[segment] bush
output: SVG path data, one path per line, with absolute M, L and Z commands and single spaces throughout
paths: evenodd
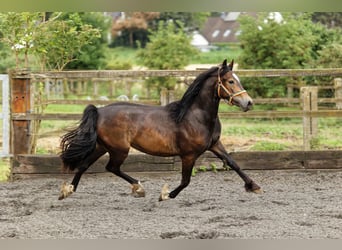
M 327 44 L 331 43 L 333 38 L 329 31 L 320 24 L 316 24 L 311 21 L 311 15 L 306 13 L 282 13 L 283 19 L 280 21 L 265 13 L 256 18 L 248 16 L 242 16 L 240 19 L 241 28 L 242 32 L 240 36 L 242 51 L 239 60 L 240 68 L 259 69 L 265 69 L 269 68 L 280 69 L 294 69 L 312 67 L 311 62 L 319 57 L 318 51 Z M 246 79 L 244 82 L 245 87 L 250 91 L 253 96 L 272 97 L 281 97 L 285 95 L 287 84 L 304 80 L 300 78 L 293 79 L 288 77 L 284 78 L 268 78 Z
M 143 65 L 151 69 L 182 69 L 189 63 L 193 55 L 199 53 L 191 44 L 191 38 L 183 30 L 183 26 L 181 22 L 176 22 L 180 28 L 176 27 L 175 23 L 171 21 L 166 23 L 160 20 L 157 31 L 151 33 L 149 37 L 150 42 L 146 46 L 144 49 L 140 49 L 137 54 L 138 61 Z M 154 78 L 153 81 L 156 86 L 169 88 L 170 89 L 174 88 L 175 83 L 175 79 L 171 78 L 167 79 L 165 78 L 161 80 L 158 78 Z
M 336 68 L 341 67 L 342 63 L 342 47 L 341 43 L 333 43 L 326 46 L 321 50 L 318 52 L 319 56 L 317 60 L 316 61 L 316 66 L 319 67 L 323 67 Z

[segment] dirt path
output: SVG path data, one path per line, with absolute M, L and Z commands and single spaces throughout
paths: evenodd
M 158 202 L 159 193 L 163 183 L 169 183 L 172 189 L 179 184 L 180 173 L 172 173 L 155 174 L 149 173 L 131 173 L 141 180 L 147 193 L 146 198 L 133 198 L 130 194 L 129 185 L 122 180 L 108 174 L 84 176 L 81 180 L 78 191 L 64 201 L 57 201 L 59 189 L 63 179 L 58 177 L 22 179 L 11 183 L 0 183 L 0 238 L 44 239 L 85 238 L 137 239 L 184 238 L 188 239 L 209 238 L 226 238 L 243 239 L 247 238 L 276 239 L 342 238 L 342 195 L 341 191 L 342 171 L 248 171 L 248 174 L 266 191 L 260 195 L 244 192 L 242 180 L 232 171 L 215 173 L 211 172 L 201 172 L 192 178 L 191 184 L 174 200 Z

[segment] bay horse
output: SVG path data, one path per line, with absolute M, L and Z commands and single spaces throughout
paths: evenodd
M 260 187 L 249 177 L 245 174 L 227 152 L 220 141 L 221 125 L 218 115 L 220 99 L 226 100 L 228 104 L 238 106 L 245 112 L 251 109 L 253 103 L 251 98 L 242 86 L 238 77 L 233 71 L 233 59 L 227 66 L 227 59 L 220 66 L 213 67 L 198 75 L 188 88 L 180 100 L 164 106 L 153 106 L 136 104 L 124 102 L 119 102 L 98 108 L 91 104 L 86 107 L 78 126 L 61 137 L 61 151 L 60 156 L 65 170 L 77 170 L 71 184 L 63 183 L 59 199 L 65 198 L 76 191 L 78 184 L 83 173 L 99 158 L 106 153 L 109 152 L 109 161 L 106 166 L 107 170 L 124 179 L 132 185 L 132 194 L 137 197 L 145 197 L 145 191 L 139 181 L 121 171 L 120 167 L 127 157 L 131 147 L 148 154 L 158 156 L 179 156 L 182 164 L 180 185 L 170 192 L 165 184 L 159 199 L 161 201 L 176 197 L 190 182 L 193 167 L 197 158 L 207 150 L 212 152 L 239 175 L 244 181 L 246 190 L 257 193 L 261 191 Z

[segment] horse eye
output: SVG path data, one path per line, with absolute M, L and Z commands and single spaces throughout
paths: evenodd
M 234 84 L 234 81 L 233 80 L 229 80 L 229 84 Z

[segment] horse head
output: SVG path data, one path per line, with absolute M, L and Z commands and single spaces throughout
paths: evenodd
M 251 109 L 253 105 L 252 99 L 242 85 L 239 78 L 233 71 L 234 60 L 231 61 L 229 65 L 227 65 L 227 60 L 224 60 L 222 64 L 218 70 L 217 91 L 218 97 L 228 102 L 229 105 L 234 105 L 239 107 L 245 112 Z

